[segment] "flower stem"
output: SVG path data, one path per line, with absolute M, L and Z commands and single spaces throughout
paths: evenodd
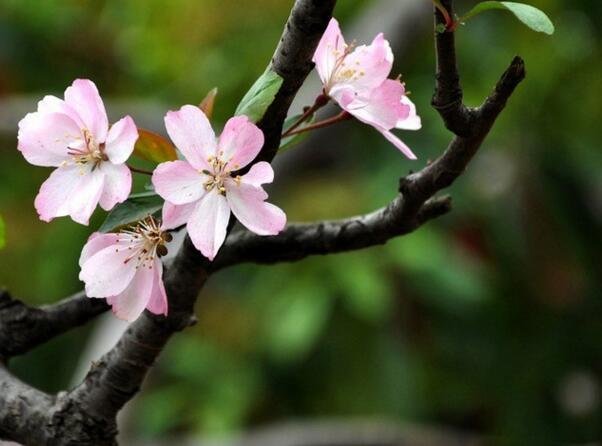
M 329 126 L 338 122 L 350 119 L 353 117 L 347 112 L 343 111 L 335 116 L 315 123 L 294 131 L 288 132 L 286 136 L 290 136 L 313 130 L 324 127 Z
M 326 105 L 330 99 L 328 96 L 322 93 L 316 99 L 313 105 L 307 108 L 297 121 L 296 121 L 280 136 L 283 137 L 289 136 L 294 133 L 294 130 L 298 127 L 304 122 L 319 109 Z
M 445 30 L 451 32 L 455 30 L 458 24 L 458 22 L 454 21 L 447 10 L 440 2 L 440 0 L 432 0 L 434 5 L 439 11 L 441 13 L 445 20 Z
M 151 176 L 153 175 L 153 172 L 147 170 L 134 167 L 128 164 L 127 167 L 133 172 Z

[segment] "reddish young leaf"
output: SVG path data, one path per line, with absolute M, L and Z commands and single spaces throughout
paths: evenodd
M 135 155 L 143 159 L 158 163 L 176 160 L 178 159 L 175 147 L 171 142 L 161 135 L 155 133 L 144 129 L 138 128 L 139 137 L 135 145 L 134 154 Z
M 208 93 L 205 97 L 200 103 L 199 107 L 204 113 L 208 119 L 211 119 L 213 112 L 216 97 L 218 92 L 218 88 L 216 87 L 211 90 Z

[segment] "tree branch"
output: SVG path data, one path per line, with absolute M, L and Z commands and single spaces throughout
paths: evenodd
M 52 397 L 29 386 L 17 379 L 6 369 L 4 365 L 0 364 L 0 421 L 0 439 L 6 439 L 29 445 L 45 444 L 47 437 L 45 432 L 47 419 L 47 415 L 50 411 L 53 401 Z
M 437 32 L 437 25 L 445 25 L 446 21 L 443 15 L 438 9 L 434 7 L 436 64 L 436 84 L 432 102 L 433 107 L 437 109 L 443 120 L 446 128 L 458 135 L 462 135 L 472 127 L 473 111 L 463 104 L 463 92 L 461 87 L 457 64 L 455 44 L 455 31 Z M 441 4 L 454 19 L 453 0 L 441 0 Z
M 212 269 L 220 269 L 235 264 L 250 262 L 262 264 L 270 264 L 285 261 L 296 261 L 312 255 L 323 255 L 350 251 L 383 244 L 395 237 L 412 232 L 426 222 L 451 211 L 451 199 L 447 197 L 433 199 L 424 204 L 421 210 L 410 219 L 405 217 L 403 197 L 398 196 L 389 205 L 369 214 L 333 221 L 290 224 L 278 235 L 270 237 L 259 236 L 247 230 L 241 230 L 232 234 L 229 238 L 212 265 Z
M 478 150 L 500 113 L 504 108 L 510 96 L 519 83 L 524 79 L 526 74 L 523 60 L 519 57 L 515 57 L 491 94 L 478 109 L 474 111 L 475 118 L 470 126 L 462 131 L 466 136 L 457 135 L 452 141 L 445 152 L 438 159 L 421 170 L 402 179 L 400 183 L 400 190 L 406 198 L 408 206 L 415 210 L 419 209 L 423 202 L 440 190 L 449 186 L 463 173 L 466 167 Z
M 13 356 L 22 354 L 39 345 L 77 326 L 82 325 L 91 319 L 107 310 L 109 307 L 104 299 L 88 299 L 82 291 L 57 303 L 38 308 L 31 307 L 18 300 L 12 298 L 6 290 L 0 290 L 0 360 L 5 360 Z
M 129 327 L 115 347 L 94 364 L 83 382 L 69 394 L 60 410 L 66 416 L 75 410 L 94 421 L 95 426 L 109 426 L 109 436 L 104 437 L 109 445 L 116 432 L 115 417 L 118 411 L 139 391 L 142 381 L 171 336 L 196 322 L 194 314 L 194 305 L 199 292 L 207 278 L 207 261 L 194 247 L 189 238 L 186 238 L 181 249 L 164 275 L 164 281 L 169 301 L 169 312 L 166 317 L 153 315 L 147 311 Z
M 315 65 L 311 60 L 318 44 L 332 16 L 336 0 L 296 0 L 295 4 L 287 21 L 283 34 L 273 56 L 270 67 L 283 78 L 283 83 L 273 102 L 258 125 L 264 133 L 265 144 L 255 161 L 271 161 L 277 153 L 280 143 L 283 124 L 293 100 L 304 81 Z

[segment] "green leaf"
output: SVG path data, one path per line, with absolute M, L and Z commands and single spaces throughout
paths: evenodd
M 4 221 L 0 215 L 0 249 L 2 249 L 5 245 L 5 226 Z
M 155 213 L 161 209 L 163 205 L 163 200 L 160 196 L 153 192 L 145 192 L 131 195 L 126 201 L 116 206 L 109 214 L 104 222 L 99 229 L 100 232 L 110 232 L 136 222 L 147 217 Z
M 310 131 L 296 134 L 282 138 L 280 144 L 279 151 L 282 152 L 289 149 L 303 141 L 308 135 L 309 137 Z M 284 132 L 287 129 L 301 117 L 301 114 L 297 114 L 286 119 L 283 126 Z M 300 126 L 297 128 L 300 129 L 314 122 L 315 120 L 315 113 L 311 117 Z
M 235 115 L 246 115 L 252 122 L 258 122 L 262 118 L 266 111 L 273 101 L 283 82 L 283 78 L 268 68 L 257 80 L 245 95 L 236 109 Z
M 460 19 L 461 22 L 465 22 L 471 18 L 485 11 L 499 9 L 510 11 L 524 24 L 534 31 L 545 33 L 549 35 L 553 34 L 555 30 L 553 23 L 544 12 L 530 5 L 515 2 L 495 1 L 486 1 L 478 4 Z
M 138 128 L 139 137 L 134 147 L 134 155 L 146 160 L 158 163 L 169 161 L 173 161 L 178 159 L 177 153 L 175 147 L 167 139 L 160 135 L 144 129 Z

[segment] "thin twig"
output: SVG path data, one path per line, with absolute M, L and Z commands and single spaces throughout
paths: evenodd
M 329 97 L 321 93 L 316 99 L 313 105 L 307 108 L 301 116 L 284 132 L 283 131 L 282 137 L 290 136 L 295 129 L 309 118 L 318 110 L 324 106 L 329 102 Z
M 343 111 L 336 115 L 327 119 L 309 125 L 288 133 L 287 132 L 286 136 L 291 136 L 299 134 L 305 132 L 329 126 L 339 122 L 347 120 L 353 118 L 347 111 Z

